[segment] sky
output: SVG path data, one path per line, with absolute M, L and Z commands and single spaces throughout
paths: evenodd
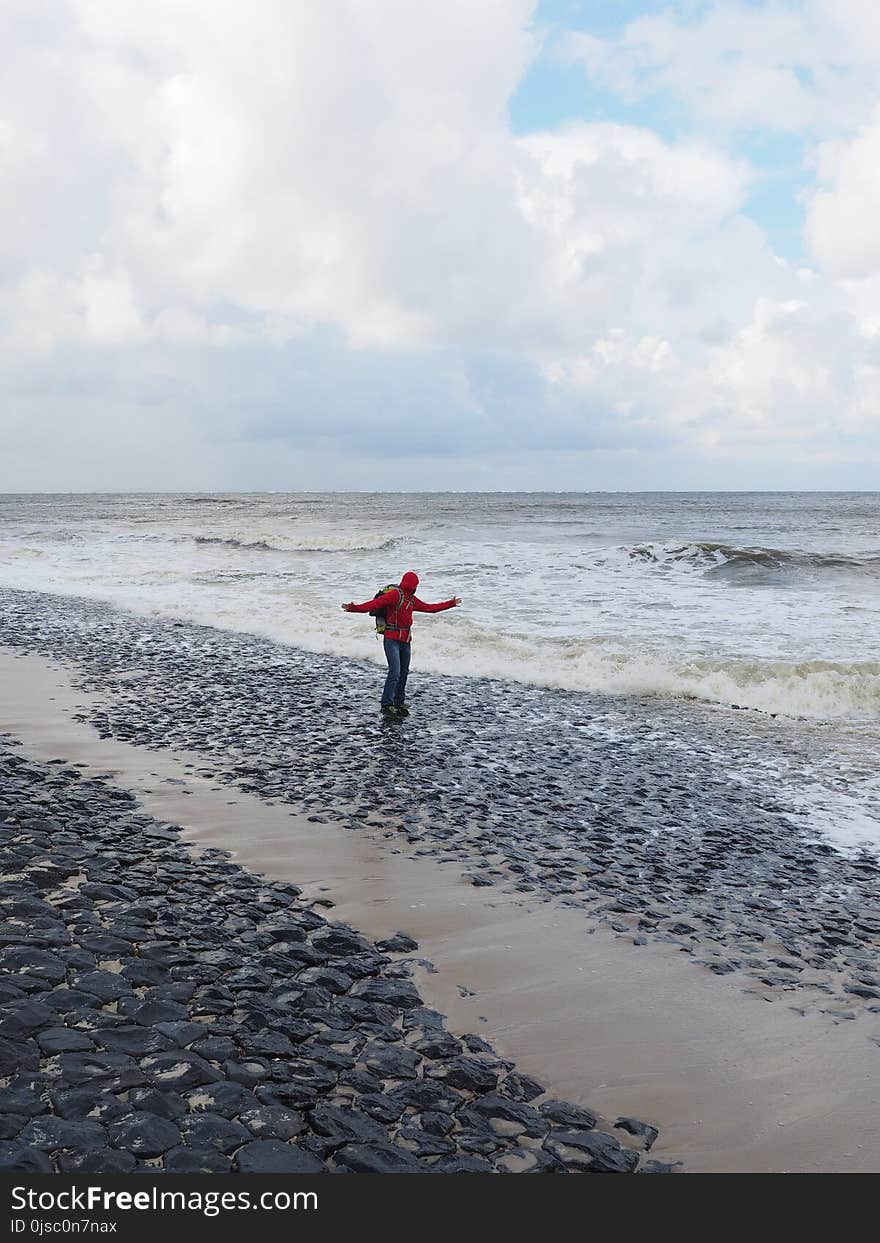
M 880 467 L 880 8 L 874 0 L 448 0 L 438 6 L 399 0 L 203 0 L 3 0 L 0 24 L 0 491 L 559 489 L 877 489 Z

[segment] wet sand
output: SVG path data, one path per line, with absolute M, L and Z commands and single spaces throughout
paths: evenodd
M 195 770 L 217 764 L 193 753 L 170 754 L 99 736 L 72 716 L 90 702 L 59 664 L 0 649 L 1 723 L 34 757 L 88 765 L 83 772 L 111 773 L 119 784 L 135 793 L 152 816 L 182 825 L 194 845 L 229 848 L 239 863 L 276 879 L 289 880 L 334 903 L 333 914 L 375 939 L 402 929 L 420 942 L 419 954 L 435 965 L 417 979 L 427 1001 L 449 1016 L 450 1031 L 478 1031 L 555 1095 L 595 1108 L 608 1118 L 628 1113 L 661 1127 L 652 1157 L 683 1161 L 688 1171 L 875 1171 L 880 1169 L 879 1047 L 870 1041 L 866 1018 L 842 1022 L 816 1012 L 799 1015 L 781 999 L 771 1003 L 683 960 L 684 956 L 665 943 L 634 946 L 601 927 L 590 933 L 584 913 L 472 886 L 462 879 L 460 866 L 403 854 L 393 826 L 350 830 L 342 819 L 321 823 L 215 782 Z

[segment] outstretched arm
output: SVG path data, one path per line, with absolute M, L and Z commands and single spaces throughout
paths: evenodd
M 398 598 L 396 592 L 386 592 L 371 600 L 358 605 L 353 602 L 345 603 L 341 605 L 342 610 L 349 612 L 368 613 L 374 610 L 385 607 L 389 607 L 396 603 Z
M 430 613 L 435 613 L 455 607 L 461 603 L 461 599 L 457 597 L 451 599 L 443 602 L 430 604 L 422 601 L 414 597 L 413 602 L 413 610 Z

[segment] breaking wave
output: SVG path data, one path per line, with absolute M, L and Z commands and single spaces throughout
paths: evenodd
M 880 720 L 880 661 L 844 662 L 817 660 L 797 662 L 696 658 L 678 660 L 669 655 L 601 640 L 544 641 L 537 647 L 529 638 L 485 630 L 463 623 L 469 634 L 466 644 L 457 643 L 447 654 L 445 638 L 439 633 L 425 654 L 437 671 L 515 680 L 560 689 L 632 697 L 645 696 L 693 700 L 790 717 L 817 720 Z
M 45 558 L 45 554 L 43 550 L 21 545 L 0 545 L 0 560 L 31 559 Z
M 384 551 L 393 548 L 399 541 L 395 538 L 387 538 L 371 543 L 363 543 L 363 535 L 351 537 L 317 537 L 323 542 L 315 542 L 315 535 L 298 538 L 274 534 L 266 538 L 261 536 L 227 537 L 198 535 L 192 538 L 197 545 L 216 545 L 251 551 L 295 553 L 350 553 Z
M 719 542 L 699 541 L 680 545 L 638 544 L 625 550 L 631 560 L 661 566 L 685 565 L 712 574 L 758 573 L 770 571 L 774 574 L 812 574 L 833 573 L 880 578 L 880 551 L 857 554 L 806 552 L 758 546 L 740 548 Z

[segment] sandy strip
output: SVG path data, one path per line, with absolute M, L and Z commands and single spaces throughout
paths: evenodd
M 34 757 L 88 765 L 86 772 L 109 774 L 138 795 L 150 815 L 182 825 L 193 844 L 227 848 L 241 864 L 333 900 L 335 916 L 375 938 L 406 930 L 438 970 L 420 973 L 418 983 L 427 1001 L 447 1015 L 452 1032 L 477 1031 L 557 1096 L 598 1109 L 608 1118 L 627 1113 L 660 1126 L 662 1134 L 651 1156 L 685 1162 L 689 1171 L 880 1171 L 880 1048 L 869 1040 L 868 1019 L 837 1023 L 820 1013 L 799 1016 L 782 999 L 771 1003 L 740 991 L 734 979 L 703 972 L 666 944 L 633 947 L 604 929 L 588 934 L 584 914 L 471 886 L 460 878 L 460 866 L 406 856 L 391 828 L 350 830 L 341 823 L 319 824 L 196 774 L 194 767 L 211 767 L 211 760 L 194 754 L 157 752 L 123 742 L 99 739 L 93 729 L 71 718 L 89 702 L 60 665 L 0 648 L 0 727 L 11 732 Z

